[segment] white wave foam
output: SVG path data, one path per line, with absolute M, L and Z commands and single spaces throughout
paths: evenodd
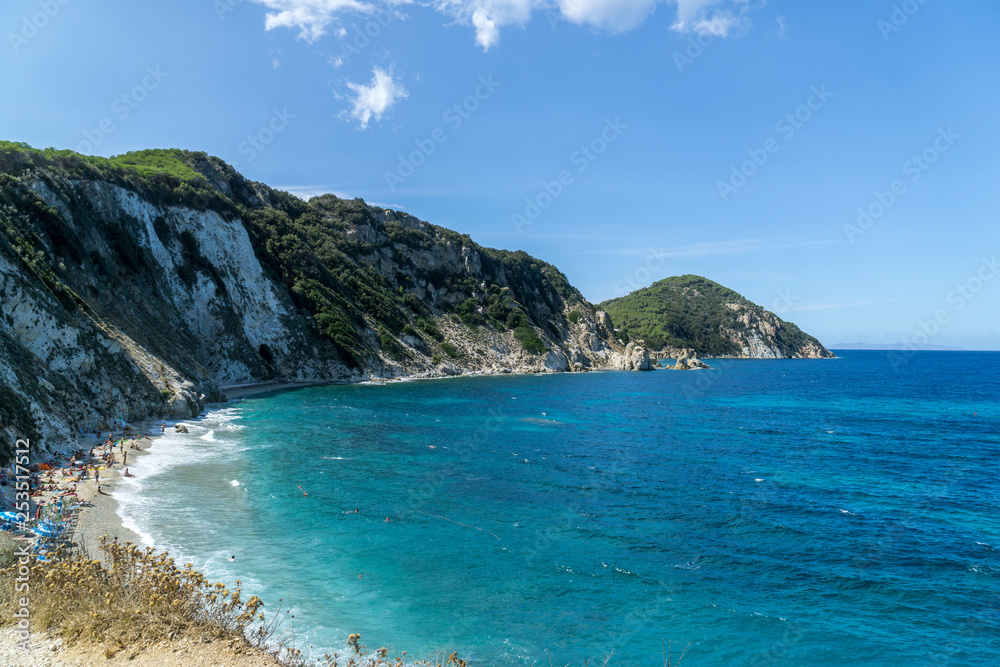
M 156 499 L 149 497 L 149 486 L 155 486 L 155 480 L 174 467 L 207 462 L 219 458 L 231 455 L 231 451 L 240 448 L 242 439 L 236 433 L 243 429 L 242 425 L 232 423 L 241 418 L 243 410 L 238 408 L 226 408 L 207 413 L 200 418 L 183 422 L 189 433 L 179 433 L 170 427 L 162 436 L 156 438 L 143 455 L 137 456 L 129 467 L 133 477 L 122 477 L 113 495 L 118 503 L 117 512 L 124 527 L 137 534 L 146 546 L 156 546 L 153 531 Z M 221 430 L 228 437 L 216 438 L 215 434 Z M 214 446 L 206 447 L 205 442 L 211 442 Z
M 155 547 L 156 546 L 152 535 L 142 530 L 138 524 L 128 515 L 123 513 L 124 505 L 120 502 L 116 513 L 117 513 L 121 520 L 122 526 L 136 534 L 141 542 L 142 546 Z

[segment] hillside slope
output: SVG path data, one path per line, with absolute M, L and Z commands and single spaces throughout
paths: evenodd
M 402 213 L 328 195 L 307 202 L 243 178 L 228 165 L 206 154 L 172 150 L 144 151 L 106 159 L 0 141 L 0 430 L 6 446 L 24 435 L 40 446 L 82 429 L 96 430 L 116 421 L 197 415 L 207 401 L 222 399 L 221 386 L 269 381 L 357 381 L 382 377 L 650 368 L 644 348 L 620 343 L 600 315 L 555 267 L 522 253 L 487 249 L 460 235 Z M 10 454 L 0 449 L 0 464 Z
M 830 358 L 834 356 L 813 337 L 803 332 L 796 326 L 713 281 L 695 275 L 685 275 L 657 281 L 648 287 L 600 304 L 627 338 L 642 341 L 661 356 L 676 356 L 682 349 L 691 350 L 699 356 L 713 357 L 768 358 Z

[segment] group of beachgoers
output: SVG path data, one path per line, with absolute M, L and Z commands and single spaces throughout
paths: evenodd
M 142 450 L 141 443 L 147 436 L 139 436 L 122 431 L 119 438 L 109 431 L 103 441 L 101 431 L 96 434 L 99 445 L 87 449 L 81 448 L 61 456 L 53 456 L 29 466 L 28 492 L 30 497 L 35 498 L 39 509 L 45 504 L 60 501 L 64 498 L 77 496 L 77 485 L 89 479 L 92 473 L 99 494 L 108 495 L 101 486 L 100 472 L 119 465 L 124 468 L 123 477 L 134 477 L 128 467 L 129 454 L 134 450 Z M 3 470 L 0 474 L 0 486 L 13 481 Z M 10 501 L 6 494 L 0 494 L 3 500 Z

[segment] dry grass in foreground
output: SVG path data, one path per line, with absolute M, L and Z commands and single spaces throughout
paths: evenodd
M 301 651 L 276 638 L 282 615 L 274 613 L 269 621 L 263 612 L 263 602 L 255 595 L 244 601 L 239 580 L 231 591 L 224 583 L 211 583 L 189 563 L 180 569 L 167 552 L 157 553 L 151 548 L 141 549 L 129 542 L 123 544 L 101 537 L 101 548 L 107 555 L 105 564 L 76 550 L 59 549 L 45 562 L 26 557 L 27 565 L 21 565 L 14 553 L 17 545 L 5 538 L 0 546 L 0 623 L 18 623 L 14 613 L 21 609 L 20 598 L 30 599 L 31 629 L 64 639 L 67 645 L 94 645 L 102 647 L 107 659 L 119 654 L 135 656 L 163 642 L 184 639 L 198 641 L 224 640 L 236 653 L 264 650 L 288 667 L 402 667 L 405 657 L 390 658 L 385 647 L 370 654 L 355 633 L 348 638 L 349 653 L 345 656 L 329 655 L 318 661 L 304 658 Z M 466 667 L 466 662 L 451 654 L 444 661 L 410 663 L 432 667 Z M 17 586 L 26 579 L 29 589 Z
M 17 592 L 15 585 L 20 565 L 15 562 L 0 571 L 0 603 L 4 619 L 12 619 L 22 597 L 29 598 L 32 630 L 41 630 L 62 638 L 69 644 L 82 642 L 102 645 L 108 658 L 123 650 L 137 653 L 161 641 L 182 637 L 201 640 L 226 639 L 252 643 L 252 624 L 263 620 L 262 601 L 255 596 L 243 601 L 239 581 L 231 591 L 223 583 L 211 583 L 189 563 L 181 570 L 166 551 L 158 554 L 149 548 L 142 550 L 130 543 L 121 544 L 102 538 L 101 547 L 108 557 L 106 565 L 77 551 L 60 549 L 45 562 L 30 560 L 27 576 L 28 592 Z

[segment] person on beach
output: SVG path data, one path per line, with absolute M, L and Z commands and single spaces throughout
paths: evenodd
M 130 473 L 127 467 L 124 472 L 124 476 L 127 477 L 134 477 L 134 474 Z
M 162 436 L 165 432 L 166 425 L 165 421 L 161 423 L 161 434 Z
M 123 453 L 123 460 L 122 464 L 123 466 L 127 465 L 127 458 L 128 454 L 124 452 Z

